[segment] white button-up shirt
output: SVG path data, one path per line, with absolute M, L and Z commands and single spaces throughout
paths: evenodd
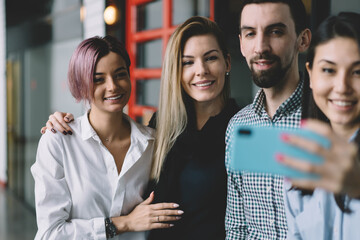
M 70 126 L 73 130 L 73 135 L 53 134 L 48 131 L 41 137 L 38 147 L 36 161 L 30 170 L 35 180 L 35 197 L 38 231 L 35 239 L 106 239 L 104 218 L 130 214 L 135 206 L 143 201 L 142 195 L 147 185 L 149 178 L 154 141 L 153 130 L 138 124 L 126 116 L 131 126 L 131 144 L 124 160 L 120 174 L 118 174 L 114 158 L 101 141 L 89 122 L 87 114 L 76 119 Z M 146 238 L 146 232 L 130 232 L 118 235 L 115 239 L 142 240 Z

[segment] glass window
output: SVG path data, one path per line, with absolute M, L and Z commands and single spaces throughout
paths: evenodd
M 137 68 L 161 68 L 162 62 L 161 56 L 162 48 L 162 42 L 163 41 L 160 39 L 155 40 L 142 43 L 137 44 Z
M 162 26 L 162 2 L 161 0 L 157 0 L 152 2 L 137 6 L 137 31 L 142 31 L 152 29 L 161 28 Z
M 145 80 L 140 80 L 136 81 L 136 97 L 137 95 L 136 103 L 139 105 L 144 105 L 156 107 L 158 106 L 158 98 L 160 91 L 160 79 L 147 79 Z
M 209 3 L 210 5 L 209 0 L 173 0 L 173 15 L 172 13 L 173 18 L 172 21 L 173 25 L 177 25 L 183 22 L 187 19 L 192 16 L 202 16 L 209 17 L 210 8 Z

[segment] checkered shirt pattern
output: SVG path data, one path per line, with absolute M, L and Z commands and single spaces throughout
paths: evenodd
M 294 128 L 298 127 L 301 119 L 301 102 L 303 83 L 301 79 L 294 93 L 285 101 L 281 104 L 272 119 L 270 118 L 265 109 L 265 95 L 262 89 L 258 91 L 252 104 L 248 105 L 233 116 L 229 123 L 226 133 L 226 163 L 228 175 L 228 188 L 227 207 L 225 223 L 226 233 L 226 239 L 286 239 L 287 229 L 287 225 L 283 199 L 283 177 L 266 174 L 252 173 L 243 171 L 241 172 L 230 171 L 228 164 L 230 161 L 230 152 L 232 140 L 232 133 L 237 125 L 274 126 L 284 128 Z M 261 151 L 261 145 L 258 150 Z

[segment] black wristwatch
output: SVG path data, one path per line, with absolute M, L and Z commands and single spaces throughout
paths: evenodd
M 115 237 L 117 234 L 117 230 L 115 226 L 111 220 L 110 218 L 105 218 L 105 223 L 106 237 L 107 239 Z

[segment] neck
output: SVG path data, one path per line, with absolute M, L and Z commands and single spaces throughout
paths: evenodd
M 350 139 L 353 135 L 360 127 L 360 123 L 350 125 L 346 125 L 342 124 L 331 123 L 331 126 L 334 132 L 338 135 L 348 140 L 350 140 Z
M 196 113 L 197 128 L 198 130 L 202 129 L 202 128 L 210 117 L 215 116 L 221 112 L 225 105 L 225 103 L 221 100 L 213 102 L 195 102 L 194 100 L 195 115 Z
M 111 142 L 115 140 L 120 140 L 127 137 L 130 134 L 128 122 L 124 120 L 123 114 L 122 112 L 112 113 L 106 113 L 102 112 L 95 108 L 92 108 L 89 113 L 89 120 L 91 125 L 98 135 L 103 142 Z
M 295 90 L 300 80 L 300 77 L 297 66 L 294 70 L 288 72 L 284 77 L 276 86 L 269 88 L 265 89 L 265 87 L 263 90 L 265 94 L 266 98 L 265 108 L 270 117 L 272 118 L 277 110 L 281 104 L 289 98 Z

